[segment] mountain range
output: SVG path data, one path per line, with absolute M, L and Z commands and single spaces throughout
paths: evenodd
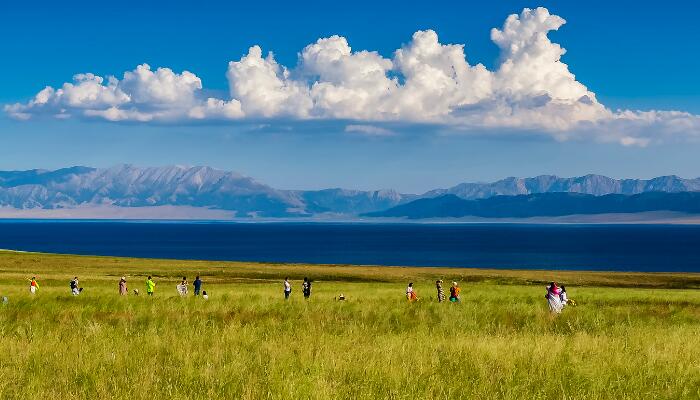
M 121 165 L 110 168 L 102 169 L 83 167 L 73 167 L 56 170 L 0 171 L 0 207 L 8 207 L 21 210 L 32 209 L 66 209 L 91 206 L 134 207 L 183 206 L 228 210 L 236 217 L 306 217 L 325 213 L 344 214 L 354 214 L 385 209 L 414 198 L 410 195 L 403 195 L 391 190 L 366 191 L 335 189 L 308 191 L 279 190 L 239 174 L 207 167 L 191 167 L 173 166 L 154 168 L 141 168 L 130 165 Z
M 233 218 L 275 218 L 333 216 L 354 216 L 386 210 L 417 200 L 439 198 L 451 194 L 455 199 L 470 200 L 487 199 L 499 196 L 513 196 L 552 193 L 577 193 L 595 196 L 615 194 L 628 196 L 651 192 L 674 193 L 700 191 L 700 179 L 683 179 L 676 176 L 660 177 L 648 180 L 634 179 L 614 179 L 599 175 L 565 178 L 547 175 L 530 178 L 508 178 L 491 183 L 464 183 L 445 189 L 435 189 L 422 194 L 405 194 L 392 190 L 349 190 L 337 188 L 320 190 L 284 190 L 274 188 L 237 173 L 202 166 L 194 167 L 174 166 L 143 168 L 127 164 L 108 168 L 74 167 L 52 170 L 0 171 L 0 210 L 64 210 L 92 208 L 101 210 L 113 208 L 126 209 L 153 207 L 185 207 L 226 211 Z

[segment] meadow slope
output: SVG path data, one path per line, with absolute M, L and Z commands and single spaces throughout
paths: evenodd
M 410 399 L 447 398 L 579 399 L 700 398 L 700 274 L 654 274 L 554 271 L 516 271 L 428 268 L 328 266 L 153 260 L 0 252 L 0 295 L 10 298 L 0 309 L 0 398 L 47 399 L 58 398 L 81 399 L 213 398 Z M 564 283 L 579 305 L 554 318 L 549 314 L 544 297 L 544 283 L 553 279 Z M 434 279 L 459 280 L 463 289 L 462 304 L 438 304 L 434 299 Z M 190 280 L 201 273 L 211 300 L 178 297 L 174 287 L 183 274 Z M 117 296 L 117 281 L 124 274 L 131 288 L 144 292 L 145 275 L 153 275 L 157 283 L 156 296 Z M 407 281 L 414 281 L 421 301 L 409 305 L 402 295 Z M 311 300 L 301 298 L 300 279 L 306 275 L 315 281 Z M 69 295 L 68 280 L 78 274 L 85 291 L 78 298 Z M 289 274 L 295 287 L 289 302 L 282 299 L 281 279 Z M 29 296 L 27 278 L 37 275 L 41 286 L 37 295 Z M 341 291 L 349 299 L 343 303 L 333 300 Z

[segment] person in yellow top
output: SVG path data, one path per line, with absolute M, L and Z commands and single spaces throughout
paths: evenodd
M 156 285 L 151 276 L 148 276 L 147 280 L 146 281 L 146 290 L 148 295 L 151 296 L 153 295 L 154 291 Z
M 36 277 L 32 277 L 30 281 L 30 292 L 31 294 L 35 294 L 39 287 L 37 280 L 36 282 Z

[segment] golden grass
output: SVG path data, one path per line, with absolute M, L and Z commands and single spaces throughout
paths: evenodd
M 466 398 L 495 399 L 585 399 L 700 398 L 700 299 L 698 274 L 643 274 L 554 271 L 518 271 L 294 265 L 148 260 L 0 252 L 0 296 L 9 296 L 9 303 L 0 307 L 0 398 L 53 399 L 239 398 L 390 399 Z M 543 281 L 561 280 L 580 305 L 555 318 L 549 314 L 545 303 Z M 434 279 L 459 280 L 463 289 L 462 304 L 441 304 L 434 301 Z M 212 299 L 178 298 L 174 286 L 184 273 L 191 280 L 199 272 Z M 153 275 L 158 283 L 155 297 L 117 296 L 117 278 L 127 274 L 130 287 L 144 291 L 144 275 Z M 414 281 L 422 301 L 409 305 L 402 296 L 407 281 Z M 309 302 L 301 298 L 300 278 L 307 275 L 314 280 L 314 292 Z M 293 278 L 294 291 L 290 302 L 282 299 L 281 280 L 286 274 Z M 77 274 L 86 290 L 78 298 L 69 295 L 68 280 Z M 41 287 L 36 297 L 28 293 L 27 277 L 38 276 Z M 349 298 L 346 302 L 333 301 L 341 291 Z

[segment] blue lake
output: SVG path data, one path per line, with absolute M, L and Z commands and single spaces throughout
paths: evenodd
M 381 224 L 359 223 L 249 223 L 28 221 L 6 220 L 0 222 L 0 248 L 42 252 L 159 258 L 306 263 L 467 267 L 498 268 L 700 272 L 700 226 L 685 225 L 539 225 L 517 224 Z

